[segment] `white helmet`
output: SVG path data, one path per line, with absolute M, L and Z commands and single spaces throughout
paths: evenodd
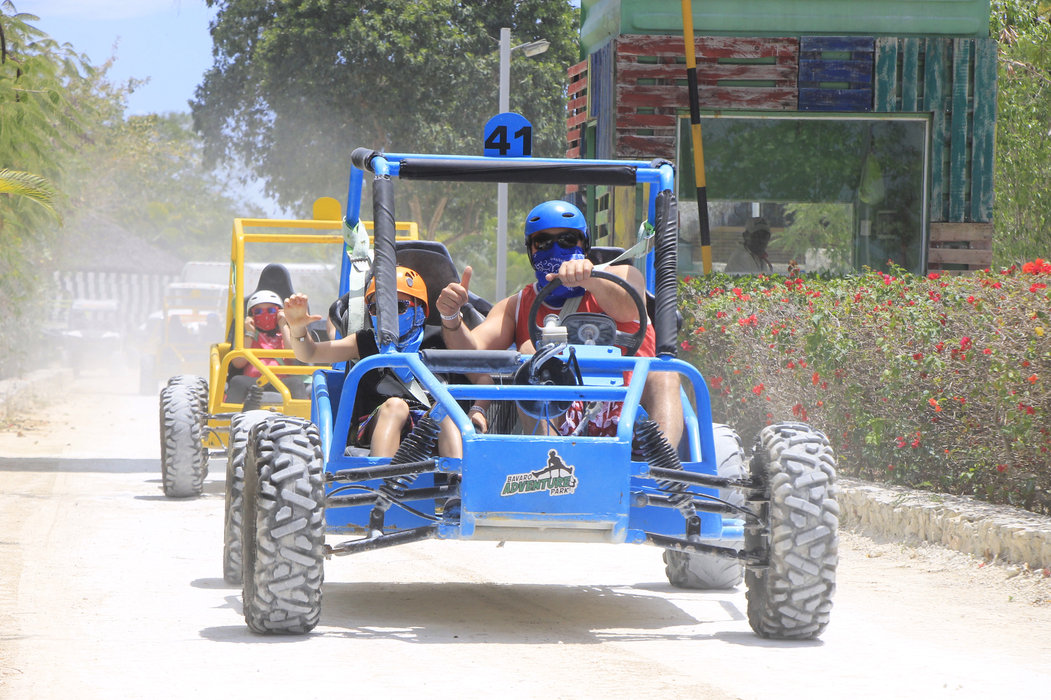
M 258 304 L 269 303 L 273 304 L 280 308 L 283 308 L 283 302 L 279 295 L 272 291 L 263 289 L 255 292 L 249 298 L 246 306 L 249 310 Z

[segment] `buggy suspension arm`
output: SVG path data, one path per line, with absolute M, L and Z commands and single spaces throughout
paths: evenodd
M 752 479 L 732 479 L 678 469 L 673 469 L 650 466 L 645 475 L 651 478 L 674 482 L 717 488 L 742 488 L 746 490 L 746 497 L 750 500 L 762 500 L 766 498 L 766 493 L 763 486 Z
M 675 537 L 649 532 L 645 532 L 645 543 L 666 549 L 690 553 L 707 554 L 729 559 L 736 559 L 749 566 L 761 566 L 767 564 L 767 557 L 760 553 L 753 551 L 738 551 L 734 549 L 695 542 L 688 539 Z
M 437 538 L 439 528 L 435 525 L 428 525 L 407 530 L 339 543 L 333 546 L 326 545 L 324 551 L 325 556 L 354 554 L 423 540 Z
M 337 481 L 362 481 L 377 478 L 387 478 L 420 474 L 437 471 L 437 463 L 435 459 L 427 459 L 421 461 L 394 463 L 343 470 L 330 474 L 326 474 L 326 480 L 330 482 Z

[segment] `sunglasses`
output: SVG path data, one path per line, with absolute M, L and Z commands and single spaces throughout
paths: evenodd
M 256 306 L 251 309 L 251 316 L 258 316 L 272 314 L 276 314 L 279 310 L 277 306 L 261 307 Z
M 545 251 L 550 249 L 557 242 L 560 248 L 565 249 L 569 249 L 577 246 L 580 241 L 580 237 L 578 233 L 568 231 L 557 234 L 536 234 L 530 238 L 530 245 L 541 251 Z
M 410 308 L 415 306 L 414 302 L 407 300 L 397 300 L 397 311 L 399 315 L 403 314 Z M 367 306 L 369 314 L 375 316 L 377 312 L 377 306 L 375 302 L 370 302 Z

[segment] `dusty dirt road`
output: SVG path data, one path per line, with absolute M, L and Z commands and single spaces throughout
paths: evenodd
M 659 550 L 647 547 L 510 543 L 425 542 L 328 562 L 321 625 L 306 637 L 264 638 L 247 632 L 240 610 L 240 592 L 221 580 L 223 459 L 214 458 L 203 498 L 176 502 L 162 497 L 159 478 L 156 397 L 134 395 L 131 380 L 89 374 L 60 405 L 0 426 L 0 698 L 251 698 L 418 697 L 423 694 L 461 698 L 819 698 L 1046 697 L 1051 683 L 1051 583 L 1037 574 L 1018 574 L 937 548 L 911 548 L 843 533 L 837 592 L 831 625 L 820 641 L 805 643 L 770 642 L 754 637 L 745 618 L 745 590 L 713 593 L 676 590 L 665 582 Z

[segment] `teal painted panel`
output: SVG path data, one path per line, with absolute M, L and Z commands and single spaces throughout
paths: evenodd
M 893 112 L 898 111 L 897 89 L 898 85 L 898 39 L 891 37 L 881 37 L 876 39 L 875 54 L 875 66 L 873 108 L 875 112 Z
M 732 34 L 752 36 L 763 35 L 813 34 L 916 35 L 966 37 L 988 37 L 990 0 L 697 0 L 692 3 L 694 29 L 697 35 Z M 619 34 L 682 34 L 682 4 L 680 0 L 581 0 L 581 33 L 582 55 L 588 54 L 610 38 Z
M 946 221 L 948 216 L 947 198 L 948 186 L 949 120 L 947 115 L 950 109 L 949 94 L 949 39 L 934 38 L 926 40 L 924 83 L 923 110 L 931 113 L 931 166 L 930 221 Z
M 917 112 L 919 84 L 919 49 L 921 40 L 917 38 L 904 38 L 903 43 L 902 65 L 901 112 Z
M 968 139 L 971 119 L 968 110 L 968 96 L 971 50 L 973 41 L 964 39 L 953 39 L 952 110 L 950 129 L 949 198 L 949 221 L 960 222 L 965 220 L 969 190 L 968 173 Z
M 993 180 L 996 118 L 997 72 L 997 46 L 995 40 L 986 38 L 975 41 L 975 56 L 974 65 L 972 158 L 971 173 L 971 222 L 988 222 L 992 220 L 994 201 Z

